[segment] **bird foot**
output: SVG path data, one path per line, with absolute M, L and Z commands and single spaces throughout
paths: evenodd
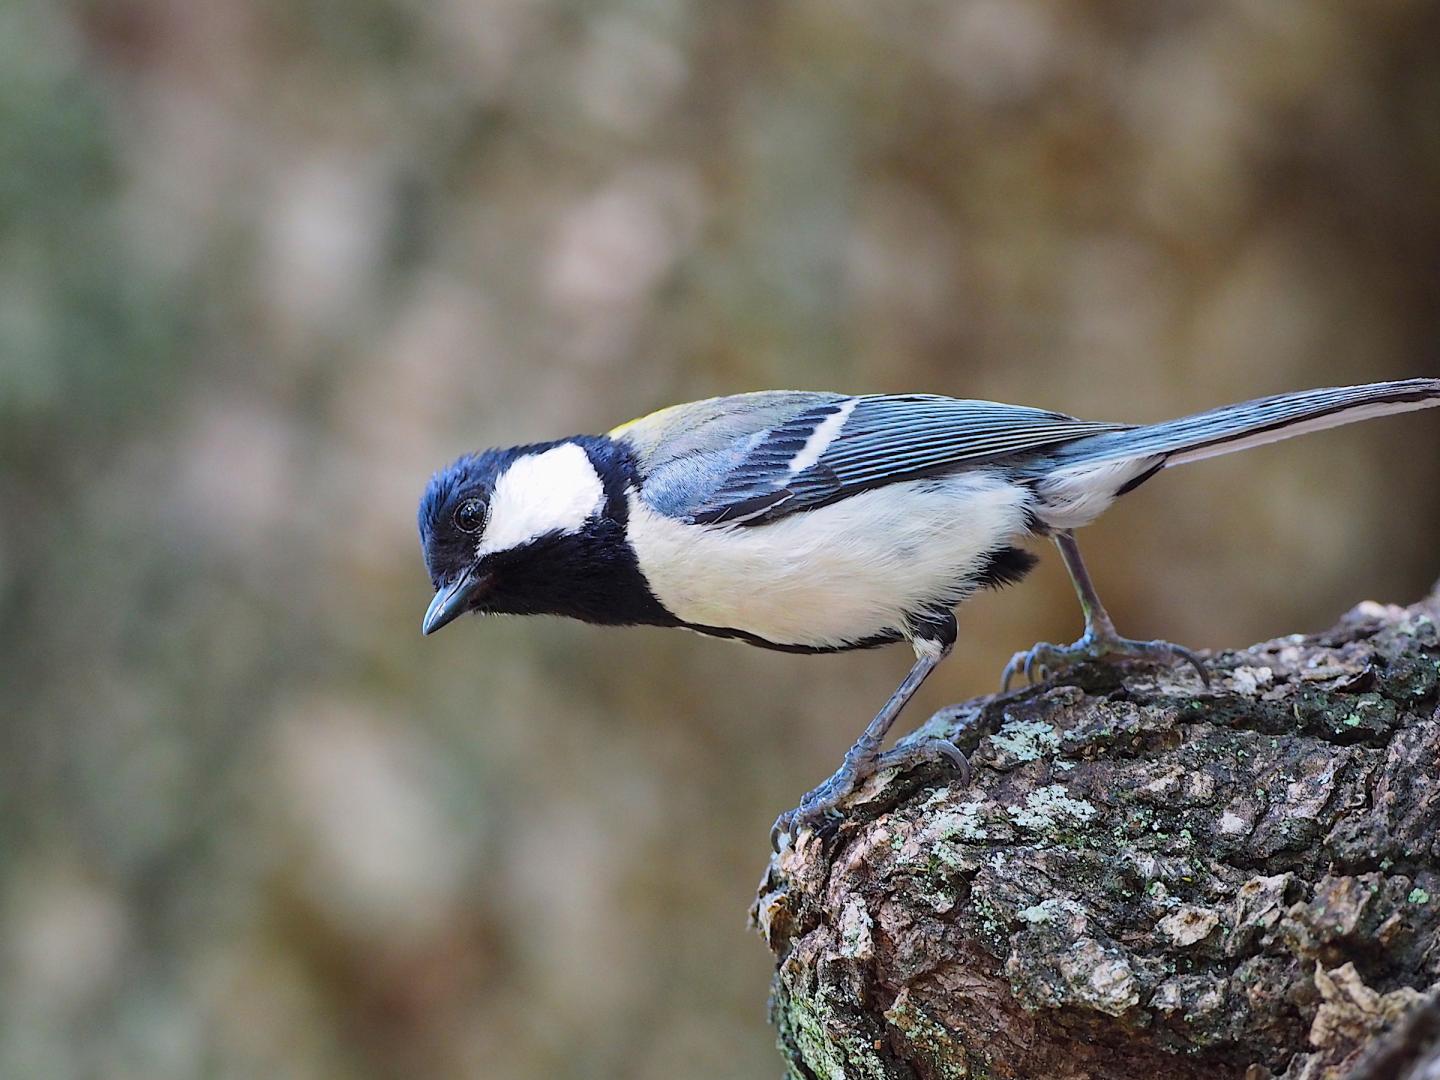
M 796 836 L 802 827 L 818 831 L 829 824 L 837 824 L 842 816 L 838 810 L 839 803 L 859 787 L 860 779 L 859 774 L 843 765 L 835 774 L 803 797 L 798 806 L 780 814 L 771 827 L 771 847 L 777 853 L 782 849 L 782 838 Z
M 1208 673 L 1197 655 L 1184 647 L 1162 640 L 1140 641 L 1109 635 L 1099 635 L 1088 632 L 1072 645 L 1061 646 L 1042 641 L 1026 651 L 1016 652 L 1002 673 L 1002 693 L 1007 693 L 1016 675 L 1022 674 L 1030 685 L 1083 663 L 1116 660 L 1132 660 L 1163 664 L 1186 662 L 1194 668 L 1205 686 L 1210 686 Z
M 955 766 L 960 773 L 962 786 L 970 782 L 971 768 L 968 759 L 951 741 L 937 736 L 913 744 L 897 747 L 854 766 L 848 763 L 823 783 L 805 795 L 798 806 L 779 815 L 771 829 L 772 850 L 780 852 L 783 837 L 797 835 L 802 827 L 817 831 L 836 827 L 843 818 L 838 806 L 856 791 L 866 779 L 882 769 L 911 767 L 943 758 Z

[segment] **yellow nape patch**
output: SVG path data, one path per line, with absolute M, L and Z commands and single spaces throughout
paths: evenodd
M 611 438 L 616 438 L 635 427 L 675 408 L 677 406 L 667 406 L 625 422 L 609 430 L 606 434 Z

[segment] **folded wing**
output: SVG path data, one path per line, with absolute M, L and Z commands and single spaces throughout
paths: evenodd
M 899 481 L 937 475 L 1129 426 L 1079 420 L 1063 414 L 1019 406 L 930 395 L 883 395 L 852 397 L 798 394 L 760 425 L 739 423 L 723 442 L 669 459 L 653 471 L 646 484 L 645 499 L 663 512 L 701 524 L 759 525 L 789 514 L 816 508 L 867 489 Z

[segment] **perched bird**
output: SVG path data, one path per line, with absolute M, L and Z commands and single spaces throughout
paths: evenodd
M 821 821 L 882 763 L 881 742 L 904 705 L 957 640 L 956 606 L 979 588 L 1017 583 L 1037 561 L 1016 542 L 1044 536 L 1056 542 L 1081 600 L 1086 631 L 1072 646 L 1041 644 L 1013 657 L 1003 681 L 1100 659 L 1183 660 L 1205 675 L 1200 660 L 1176 644 L 1119 637 L 1091 581 L 1072 533 L 1162 469 L 1362 419 L 1440 405 L 1440 378 L 1411 380 L 1282 394 L 1145 426 L 1088 421 L 1034 408 L 930 395 L 870 395 L 777 391 L 716 398 L 669 407 L 609 431 L 463 456 L 432 478 L 419 505 L 419 535 L 435 593 L 421 626 L 428 635 L 466 612 L 564 615 L 594 623 L 681 627 L 786 652 L 820 653 L 910 642 L 916 663 L 831 776 L 776 822 L 772 840 Z M 958 748 L 938 738 L 904 753 L 946 756 L 969 775 Z

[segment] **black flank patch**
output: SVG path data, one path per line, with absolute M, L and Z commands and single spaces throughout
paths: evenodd
M 1038 557 L 1026 550 L 1011 546 L 1005 546 L 990 553 L 986 562 L 980 569 L 976 576 L 977 584 L 987 588 L 999 588 L 1020 582 L 1038 563 Z

